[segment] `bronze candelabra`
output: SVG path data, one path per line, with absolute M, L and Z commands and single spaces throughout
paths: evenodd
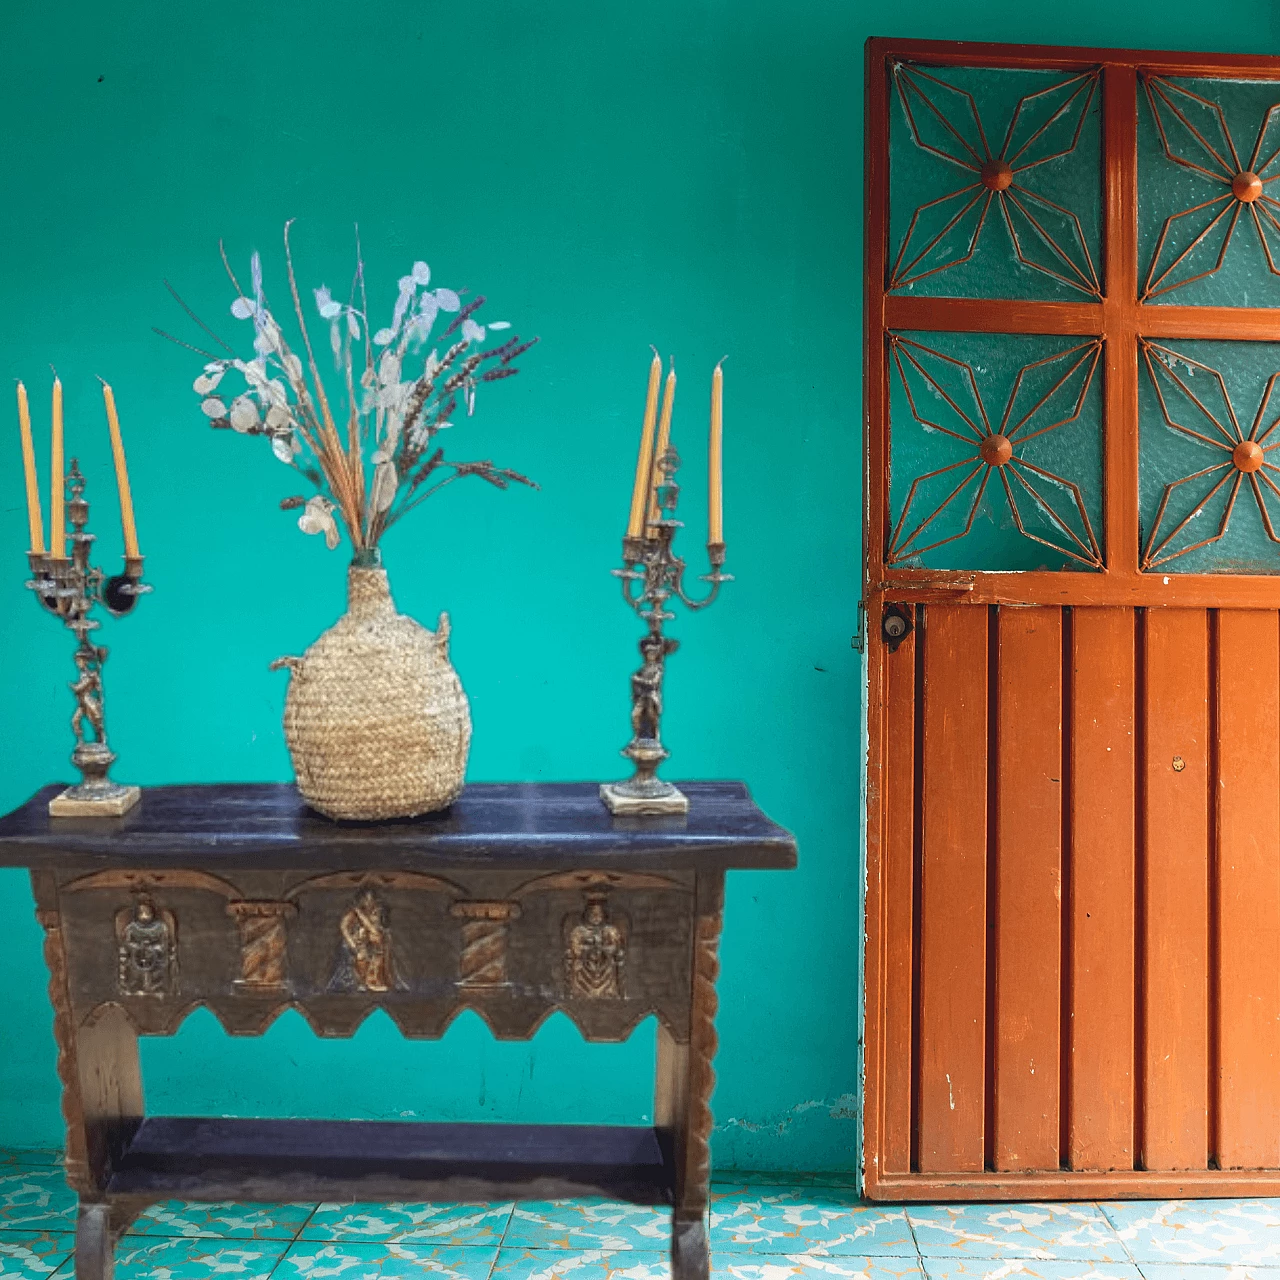
M 67 535 L 72 545 L 70 556 L 57 557 L 41 552 L 28 552 L 32 577 L 26 584 L 49 612 L 59 616 L 79 641 L 73 656 L 78 677 L 69 685 L 77 700 L 71 723 L 77 742 L 71 758 L 84 779 L 49 801 L 51 816 L 117 816 L 130 810 L 140 797 L 140 788 L 112 783 L 107 774 L 116 757 L 108 745 L 105 725 L 102 668 L 109 650 L 90 641 L 90 633 L 101 625 L 90 614 L 99 603 L 116 617 L 131 612 L 139 596 L 152 588 L 142 582 L 143 557 L 126 555 L 124 573 L 109 577 L 89 562 L 94 535 L 88 532 L 89 505 L 84 496 L 85 480 L 73 458 L 65 478 L 67 497 L 65 509 L 72 531 Z
M 657 487 L 658 518 L 648 522 L 641 537 L 623 539 L 624 568 L 611 570 L 621 580 L 624 599 L 649 625 L 639 644 L 643 664 L 631 677 L 633 739 L 621 752 L 635 764 L 635 773 L 628 781 L 601 785 L 600 797 L 613 814 L 652 815 L 686 814 L 689 800 L 678 788 L 656 776 L 659 765 L 671 755 L 660 740 L 665 659 L 679 647 L 679 640 L 663 635 L 663 624 L 677 616 L 665 607 L 674 597 L 694 612 L 708 606 L 717 597 L 721 584 L 733 579 L 722 571 L 726 550 L 723 542 L 707 543 L 711 571 L 698 579 L 711 585 L 703 600 L 691 599 L 682 587 L 686 563 L 673 549 L 674 536 L 683 523 L 674 517 L 680 488 L 674 481 L 681 459 L 670 446 L 655 462 L 661 483 Z

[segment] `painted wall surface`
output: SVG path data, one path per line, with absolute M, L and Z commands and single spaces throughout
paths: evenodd
M 386 0 L 358 3 L 48 5 L 16 0 L 5 7 L 0 53 L 0 373 L 28 380 L 39 426 L 47 431 L 49 362 L 66 382 L 69 450 L 82 458 L 104 561 L 121 552 L 96 374 L 114 383 L 125 427 L 151 595 L 130 620 L 106 625 L 110 726 L 121 778 L 144 784 L 290 777 L 279 724 L 285 677 L 266 671 L 275 656 L 300 652 L 341 610 L 345 556 L 301 535 L 275 502 L 296 488 L 259 443 L 206 429 L 189 386 L 201 361 L 153 335 L 152 325 L 195 336 L 161 283 L 168 277 L 202 316 L 232 330 L 217 239 L 242 266 L 257 247 L 280 296 L 279 228 L 292 215 L 303 282 L 339 286 L 350 277 L 352 222 L 359 220 L 374 297 L 389 312 L 397 278 L 421 256 L 440 282 L 487 293 L 491 311 L 542 337 L 520 378 L 489 388 L 453 446 L 461 456 L 491 457 L 536 477 L 540 493 L 454 486 L 391 534 L 384 549 L 400 607 L 428 622 L 447 607 L 475 722 L 473 780 L 617 777 L 637 629 L 608 573 L 619 553 L 650 342 L 676 355 L 682 377 L 674 437 L 686 459 L 688 554 L 699 564 L 709 370 L 726 351 L 726 534 L 735 582 L 707 614 L 675 624 L 684 647 L 670 665 L 667 731 L 678 775 L 740 777 L 801 842 L 798 872 L 733 876 L 727 902 L 715 1158 L 721 1167 L 835 1169 L 855 1166 L 859 1069 L 860 661 L 850 647 L 859 590 L 862 41 L 872 35 L 1276 52 L 1280 25 L 1272 0 L 993 3 L 902 0 L 892 8 L 831 0 L 658 0 L 640 7 L 558 0 L 510 0 L 484 6 Z M 650 1114 L 651 1024 L 624 1047 L 584 1046 L 564 1019 L 552 1020 L 532 1045 L 499 1044 L 468 1014 L 437 1044 L 408 1044 L 378 1015 L 350 1042 L 320 1043 L 290 1014 L 261 1041 L 232 1041 L 203 1013 L 173 1039 L 144 1045 L 149 1104 L 155 1111 L 626 1122 Z M 0 625 L 0 810 L 67 772 L 70 642 L 23 591 L 25 519 L 13 410 L 0 408 Z M 57 1144 L 60 1122 L 38 929 L 24 872 L 0 873 L 0 1146 Z

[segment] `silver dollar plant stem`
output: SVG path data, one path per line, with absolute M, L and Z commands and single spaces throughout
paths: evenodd
M 684 590 L 685 561 L 673 551 L 673 539 L 682 522 L 674 518 L 680 490 L 674 479 L 681 461 L 672 447 L 655 460 L 659 471 L 658 504 L 660 519 L 647 523 L 643 537 L 623 539 L 623 568 L 611 570 L 621 580 L 624 599 L 649 625 L 639 644 L 643 664 L 631 677 L 632 711 L 632 739 L 621 752 L 635 764 L 634 776 L 625 782 L 600 786 L 601 799 L 613 814 L 649 815 L 686 814 L 689 800 L 676 786 L 657 777 L 657 769 L 671 754 L 661 743 L 660 724 L 663 707 L 663 683 L 666 658 L 676 650 L 680 642 L 663 634 L 664 623 L 675 618 L 666 605 L 676 599 L 693 611 L 707 607 L 717 597 L 721 584 L 733 578 L 721 571 L 725 558 L 725 543 L 707 543 L 711 571 L 698 579 L 711 585 L 703 599 L 693 600 Z
M 138 596 L 153 589 L 142 582 L 143 558 L 126 556 L 124 573 L 109 577 L 89 563 L 94 534 L 87 532 L 89 505 L 84 496 L 85 481 L 74 458 L 65 478 L 67 492 L 66 515 L 72 527 L 70 556 L 58 557 L 31 551 L 28 556 L 32 577 L 26 584 L 46 610 L 60 617 L 78 640 L 74 655 L 77 679 L 69 685 L 77 701 L 71 723 L 77 742 L 71 758 L 84 780 L 50 800 L 51 816 L 117 816 L 130 810 L 140 797 L 140 788 L 112 783 L 107 774 L 116 757 L 108 745 L 105 724 L 102 670 L 109 650 L 90 641 L 90 633 L 101 625 L 90 614 L 99 603 L 118 616 L 132 611 Z

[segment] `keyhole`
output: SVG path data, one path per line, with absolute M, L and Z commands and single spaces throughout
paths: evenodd
M 891 604 L 885 607 L 881 623 L 882 636 L 890 653 L 894 652 L 910 633 L 913 628 L 911 616 L 901 605 Z

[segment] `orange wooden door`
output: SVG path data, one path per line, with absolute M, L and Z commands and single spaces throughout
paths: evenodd
M 865 1189 L 872 1198 L 911 1199 L 1280 1194 L 1280 451 L 1280 292 L 1280 60 L 871 40 L 867 57 L 866 530 L 869 696 Z

